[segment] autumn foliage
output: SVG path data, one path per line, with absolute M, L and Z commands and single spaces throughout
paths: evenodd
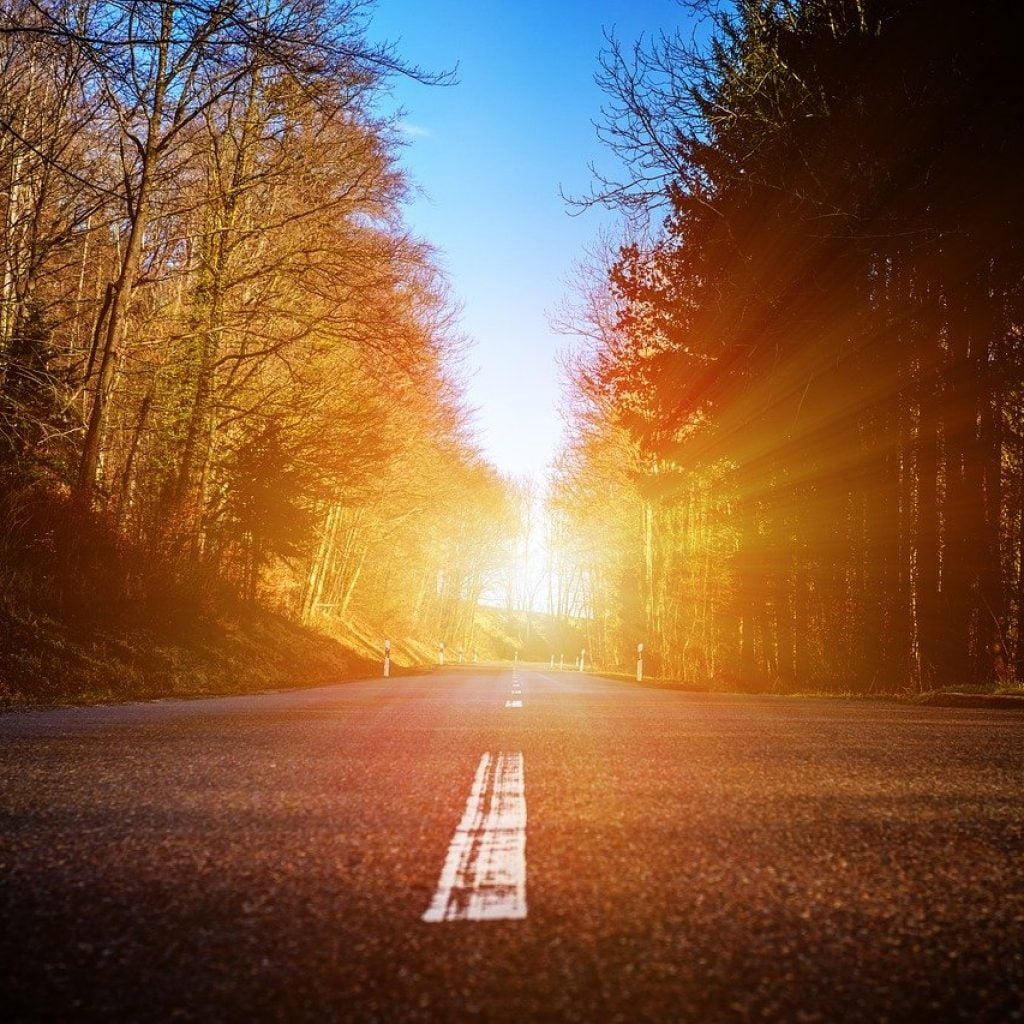
M 140 2 L 4 0 L 0 7 L 0 539 L 0 568 L 7 590 L 19 585 L 69 613 L 147 600 L 171 587 L 197 600 L 214 591 L 263 602 L 314 625 L 361 613 L 395 631 L 444 637 L 461 628 L 483 585 L 506 504 L 502 485 L 469 438 L 457 374 L 460 342 L 432 252 L 403 226 L 400 206 L 408 187 L 396 160 L 401 141 L 394 124 L 377 113 L 380 92 L 395 74 L 442 86 L 447 79 L 404 64 L 391 48 L 367 41 L 368 5 L 351 0 Z

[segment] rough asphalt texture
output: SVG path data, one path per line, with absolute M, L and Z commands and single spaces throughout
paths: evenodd
M 0 1016 L 9 1020 L 341 1020 L 1004 1021 L 1024 1018 L 1024 718 L 1002 712 L 659 692 L 577 675 L 519 670 L 525 707 L 507 710 L 512 674 L 460 671 L 265 696 L 8 714 L 0 722 Z M 526 921 L 422 923 L 481 753 L 523 751 L 528 812 Z

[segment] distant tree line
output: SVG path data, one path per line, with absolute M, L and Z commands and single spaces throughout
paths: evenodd
M 570 523 L 588 596 L 595 654 L 625 664 L 641 639 L 660 670 L 696 682 L 711 679 L 759 687 L 878 690 L 986 683 L 1024 678 L 1024 209 L 1020 189 L 1024 152 L 1024 81 L 1007 5 L 951 0 L 742 0 L 728 5 L 705 4 L 696 43 L 674 35 L 630 49 L 612 44 L 601 73 L 609 99 L 604 135 L 627 169 L 623 180 L 601 180 L 591 199 L 625 211 L 629 233 L 587 287 L 580 327 L 593 341 L 572 369 L 576 437 L 562 460 L 551 504 Z
M 403 226 L 399 206 L 408 189 L 396 162 L 398 129 L 376 113 L 376 98 L 395 73 L 443 84 L 366 37 L 370 6 L 361 0 L 0 0 L 0 573 L 8 592 L 19 582 L 60 604 L 83 579 L 83 604 L 136 600 L 163 586 L 226 587 L 245 598 L 266 600 L 310 622 L 362 611 L 408 629 L 445 636 L 459 631 L 492 569 L 507 503 L 502 481 L 482 462 L 464 426 L 465 412 L 456 375 L 459 341 L 432 254 Z M 103 565 L 118 592 L 90 593 L 92 572 Z

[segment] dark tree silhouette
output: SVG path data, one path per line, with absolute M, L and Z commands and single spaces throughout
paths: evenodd
M 1000 5 L 902 0 L 746 0 L 718 18 L 713 42 L 699 53 L 675 37 L 631 54 L 614 47 L 605 62 L 605 83 L 612 96 L 608 134 L 634 174 L 594 198 L 665 213 L 651 243 L 624 246 L 609 273 L 621 342 L 593 356 L 578 382 L 591 404 L 614 397 L 611 420 L 645 452 L 650 488 L 666 525 L 695 477 L 715 475 L 736 537 L 732 553 L 719 552 L 716 641 L 721 670 L 757 683 L 869 689 L 987 682 L 1020 661 L 1023 636 L 1020 546 L 1021 245 L 1024 209 L 1014 195 L 1024 144 L 1018 113 L 1024 93 Z M 657 636 L 649 615 L 646 635 L 680 651 L 686 636 Z M 679 588 L 669 601 L 694 599 Z

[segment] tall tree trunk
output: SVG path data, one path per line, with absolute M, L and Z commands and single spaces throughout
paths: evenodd
M 163 124 L 169 54 L 174 12 L 172 3 L 164 3 L 162 7 L 161 30 L 154 81 L 153 104 L 150 110 L 144 147 L 140 156 L 139 178 L 134 198 L 128 199 L 129 236 L 113 288 L 92 405 L 83 444 L 75 490 L 76 504 L 83 508 L 90 508 L 94 499 L 106 408 L 112 392 L 118 364 L 118 346 L 123 336 L 130 311 L 133 289 L 140 265 L 143 241 L 150 211 L 153 182 L 159 151 L 159 137 Z

